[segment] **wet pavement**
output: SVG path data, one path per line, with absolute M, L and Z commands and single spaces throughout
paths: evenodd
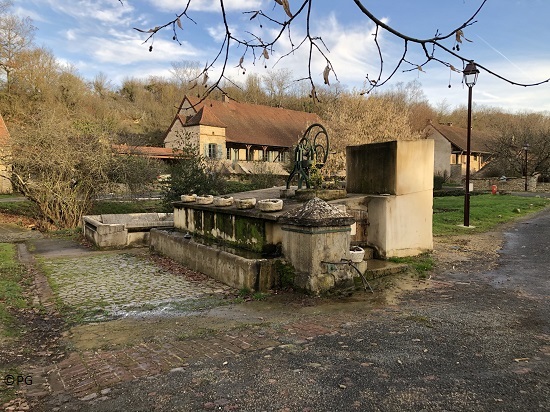
M 178 305 L 191 300 L 217 296 L 221 299 L 233 289 L 228 286 L 204 276 L 197 280 L 189 280 L 182 276 L 177 276 L 157 264 L 149 258 L 150 254 L 147 248 L 105 251 L 95 250 L 68 239 L 37 239 L 29 241 L 20 247 L 27 249 L 19 253 L 33 256 L 33 262 L 47 275 L 50 287 L 56 291 L 56 296 L 66 308 L 79 311 L 85 321 L 108 319 L 124 316 L 143 316 L 162 312 L 166 314 L 176 309 Z

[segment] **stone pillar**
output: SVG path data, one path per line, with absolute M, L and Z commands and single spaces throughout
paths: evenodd
M 433 249 L 432 230 L 433 204 L 433 186 L 434 142 L 431 138 L 413 141 L 394 141 L 357 146 L 347 146 L 346 151 L 347 193 L 366 194 L 362 206 L 367 208 L 369 223 L 367 238 L 367 244 L 375 249 L 381 258 L 398 257 L 417 255 Z
M 296 276 L 294 282 L 297 287 L 313 294 L 318 294 L 328 292 L 336 288 L 352 288 L 354 274 L 348 265 L 334 265 L 344 259 L 349 259 L 351 225 L 354 223 L 354 219 L 339 208 L 330 205 L 317 197 L 305 203 L 301 208 L 292 210 L 282 215 L 279 219 L 283 232 L 282 249 L 283 255 L 295 269 Z

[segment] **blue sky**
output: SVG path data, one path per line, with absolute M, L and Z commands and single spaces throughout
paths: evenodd
M 183 31 L 178 31 L 182 46 L 173 41 L 171 30 L 161 31 L 156 37 L 152 53 L 143 42 L 145 36 L 131 28 L 149 29 L 172 19 L 186 4 L 188 0 L 124 0 L 123 5 L 117 0 L 14 0 L 14 10 L 18 15 L 31 17 L 37 29 L 36 44 L 50 49 L 61 62 L 74 66 L 82 76 L 91 79 L 101 71 L 116 84 L 127 77 L 170 76 L 171 63 L 187 60 L 205 63 L 213 59 L 219 50 L 222 22 L 218 0 L 192 0 L 189 15 L 196 23 L 183 19 Z M 461 44 L 461 54 L 478 62 L 490 69 L 517 82 L 535 82 L 550 78 L 550 0 L 489 0 L 477 18 L 477 23 L 465 29 L 465 36 L 473 42 Z M 330 51 L 329 56 L 341 84 L 350 89 L 361 89 L 367 73 L 374 74 L 378 55 L 372 41 L 372 26 L 352 0 L 313 0 L 312 19 L 313 36 L 321 36 Z M 446 34 L 465 21 L 481 4 L 481 0 L 364 0 L 364 4 L 377 16 L 401 32 L 417 38 L 430 37 L 438 30 Z M 512 86 L 482 71 L 474 90 L 474 104 L 501 108 L 512 111 L 550 111 L 550 84 L 529 88 Z M 421 72 L 398 73 L 392 83 L 418 80 L 431 104 L 437 107 L 445 103 L 451 108 L 466 104 L 467 90 L 461 85 L 461 75 L 433 61 Z M 283 9 L 272 0 L 225 0 L 231 31 L 237 33 L 252 32 L 267 40 L 272 32 L 266 21 L 261 29 L 256 19 L 251 21 L 243 12 L 260 9 L 283 18 Z M 307 75 L 307 56 L 305 49 L 279 61 L 278 57 L 288 51 L 288 37 L 284 36 L 267 63 L 267 70 L 290 69 L 297 80 Z M 402 53 L 402 42 L 383 32 L 379 38 L 384 54 L 386 68 Z M 227 75 L 237 81 L 244 80 L 241 71 L 235 68 L 244 49 L 235 47 L 231 51 Z M 313 61 L 313 75 L 321 85 L 325 60 L 318 55 Z M 265 73 L 264 61 L 253 64 L 249 54 L 244 62 L 248 72 Z M 424 61 L 418 48 L 411 45 L 408 60 L 416 64 Z M 304 36 L 304 26 L 298 20 L 292 31 L 296 43 Z M 440 53 L 436 55 L 461 69 L 461 63 Z M 291 10 L 295 11 L 301 1 L 289 0 Z M 451 38 L 446 44 L 449 48 L 454 45 Z

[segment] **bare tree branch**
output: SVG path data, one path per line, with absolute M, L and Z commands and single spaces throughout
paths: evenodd
M 330 58 L 330 51 L 322 38 L 314 33 L 311 25 L 313 0 L 303 0 L 293 13 L 289 0 L 276 0 L 270 13 L 260 10 L 246 11 L 242 14 L 250 15 L 250 20 L 257 21 L 259 25 L 268 24 L 276 28 L 273 37 L 266 40 L 250 32 L 244 34 L 251 37 L 247 39 L 231 32 L 224 0 L 219 0 L 221 16 L 225 30 L 225 34 L 218 53 L 211 62 L 207 64 L 201 76 L 208 78 L 208 72 L 220 61 L 222 65 L 221 72 L 215 81 L 205 88 L 205 95 L 219 87 L 221 80 L 225 78 L 225 73 L 230 55 L 230 49 L 233 44 L 244 47 L 239 63 L 236 67 L 246 70 L 245 64 L 255 64 L 260 61 L 267 67 L 266 62 L 274 52 L 277 45 L 286 33 L 291 49 L 281 53 L 275 64 L 307 45 L 307 76 L 297 80 L 306 81 L 311 84 L 311 98 L 316 98 L 316 76 L 312 71 L 314 55 L 325 59 L 327 63 L 321 77 L 329 85 L 331 72 L 338 79 Z M 469 18 L 458 26 L 443 34 L 437 31 L 434 37 L 426 38 L 419 38 L 400 32 L 377 17 L 359 0 L 353 0 L 358 9 L 374 26 L 373 40 L 377 51 L 379 60 L 377 73 L 373 79 L 366 73 L 367 86 L 362 95 L 384 85 L 394 77 L 405 62 L 413 67 L 402 71 L 422 71 L 429 62 L 435 62 L 447 67 L 452 71 L 461 72 L 462 70 L 450 62 L 455 59 L 464 66 L 472 59 L 460 53 L 460 48 L 463 41 L 471 42 L 464 35 L 464 29 L 477 23 L 476 19 L 488 0 L 482 0 L 479 6 Z M 386 31 L 396 38 L 403 40 L 403 53 L 388 74 L 384 75 L 385 67 L 383 52 L 379 40 L 381 30 Z M 154 38 L 162 28 L 172 27 L 173 40 L 181 44 L 177 35 L 176 26 L 182 28 L 181 19 L 185 17 L 196 24 L 189 15 L 189 10 L 192 0 L 188 0 L 185 8 L 175 19 L 150 29 L 135 28 L 136 30 L 147 34 L 144 43 L 150 42 L 150 52 Z M 550 82 L 550 78 L 532 83 L 521 83 L 501 75 L 476 61 L 477 67 L 499 79 L 512 85 L 528 87 L 535 86 Z M 415 63 L 407 59 L 411 44 L 419 45 L 425 57 L 423 62 Z M 299 41 L 295 41 L 291 27 L 299 24 L 298 19 L 302 16 L 306 34 Z M 282 9 L 287 19 L 283 20 L 274 16 L 278 9 Z M 450 48 L 443 43 L 454 38 L 454 45 Z

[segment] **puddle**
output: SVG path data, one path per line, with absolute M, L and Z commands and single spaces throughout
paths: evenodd
M 201 314 L 200 318 L 196 316 L 161 318 L 125 318 L 106 322 L 81 325 L 71 328 L 69 332 L 69 347 L 79 350 L 113 349 L 117 347 L 135 346 L 145 342 L 167 342 L 208 335 L 221 330 L 227 330 L 238 326 L 242 323 L 225 319 L 205 317 Z
M 390 285 L 381 292 L 386 305 L 397 305 L 405 294 L 408 292 L 413 292 L 427 289 L 432 287 L 432 283 L 429 279 L 423 280 L 411 277 L 410 275 L 406 274 L 386 279 L 393 284 Z
M 324 297 L 320 298 L 290 293 L 271 294 L 266 300 L 231 304 L 230 300 L 213 297 L 175 302 L 169 302 L 153 307 L 127 308 L 119 313 L 120 318 L 99 323 L 89 323 L 73 327 L 70 331 L 70 346 L 78 350 L 93 350 L 135 345 L 145 342 L 167 342 L 211 335 L 222 332 L 228 332 L 235 328 L 244 329 L 259 327 L 276 328 L 285 324 L 322 318 L 329 322 L 333 315 L 336 319 L 366 317 L 373 311 L 389 306 L 398 304 L 404 293 L 424 289 L 430 287 L 431 282 L 414 279 L 406 275 L 377 279 L 374 293 L 359 291 L 348 297 Z

